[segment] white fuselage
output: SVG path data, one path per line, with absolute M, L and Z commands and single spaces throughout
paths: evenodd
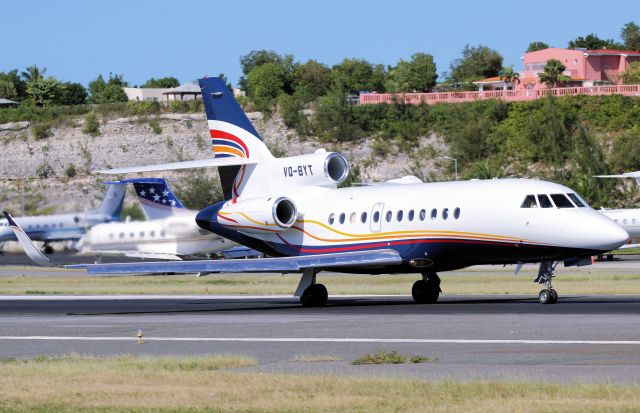
M 536 261 L 574 254 L 586 255 L 591 251 L 608 251 L 624 243 L 629 235 L 601 214 L 588 207 L 559 207 L 554 204 L 546 209 L 535 202 L 535 207 L 522 207 L 527 195 L 576 194 L 565 186 L 543 181 L 520 179 L 505 179 L 416 184 L 388 184 L 338 189 L 311 187 L 284 188 L 272 198 L 285 194 L 295 201 L 299 213 L 296 223 L 286 230 L 255 224 L 253 228 L 238 228 L 239 232 L 264 244 L 264 252 L 271 248 L 281 255 L 299 255 L 351 251 L 381 248 L 394 248 L 407 260 L 424 258 L 432 261 L 435 269 L 452 269 L 475 264 L 526 261 Z M 233 224 L 225 218 L 235 219 L 232 212 L 224 216 L 216 215 L 217 226 L 233 228 Z M 202 212 L 198 220 L 201 225 L 205 224 L 206 212 Z M 241 209 L 242 201 L 241 197 L 235 205 Z M 216 224 L 207 228 L 215 232 Z M 239 212 L 235 218 L 242 219 Z
M 195 211 L 166 218 L 147 221 L 135 221 L 120 223 L 111 223 L 97 225 L 90 229 L 81 241 L 80 253 L 90 255 L 123 255 L 147 257 L 168 258 L 190 256 L 201 256 L 220 251 L 235 246 L 235 243 L 217 235 L 203 230 L 195 224 Z
M 640 209 L 618 209 L 614 210 L 600 210 L 598 211 L 612 220 L 622 227 L 629 235 L 630 239 L 635 240 L 640 239 Z

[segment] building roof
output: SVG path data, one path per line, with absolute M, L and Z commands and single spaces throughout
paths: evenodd
M 640 56 L 640 51 L 623 50 L 615 49 L 596 49 L 594 50 L 586 50 L 585 53 L 591 55 L 620 55 L 624 54 L 629 55 Z
M 188 94 L 200 94 L 201 90 L 199 86 L 195 84 L 191 83 L 187 83 L 177 87 L 169 89 L 166 91 L 162 93 L 165 94 L 181 94 L 179 93 Z
M 504 80 L 500 79 L 502 78 L 498 76 L 494 77 L 491 77 L 487 78 L 472 82 L 472 83 L 477 84 L 481 84 L 500 83 L 504 83 Z

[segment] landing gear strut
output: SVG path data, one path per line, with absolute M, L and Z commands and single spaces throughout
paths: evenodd
M 440 277 L 434 272 L 426 272 L 422 274 L 423 279 L 415 282 L 412 288 L 412 296 L 415 302 L 421 304 L 431 304 L 436 303 L 442 290 L 440 288 Z
M 305 269 L 299 284 L 294 295 L 300 297 L 300 301 L 303 307 L 321 307 L 326 305 L 328 298 L 328 293 L 326 287 L 322 284 L 316 284 L 316 269 Z
M 545 261 L 540 263 L 538 274 L 534 282 L 540 284 L 544 284 L 545 289 L 541 290 L 539 294 L 539 300 L 541 304 L 555 304 L 558 300 L 558 296 L 557 291 L 553 289 L 552 285 L 552 281 L 554 270 L 558 263 L 554 264 L 550 261 Z

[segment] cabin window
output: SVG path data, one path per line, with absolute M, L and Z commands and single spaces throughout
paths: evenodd
M 435 208 L 431 210 L 431 219 L 434 220 L 437 218 L 437 208 L 436 210 Z
M 442 212 L 442 217 L 445 221 L 448 217 L 449 212 L 448 208 L 444 208 Z
M 119 238 L 122 239 L 126 236 L 125 235 L 122 231 L 119 235 Z
M 333 225 L 335 220 L 335 214 L 333 213 L 331 213 L 328 218 L 328 223 L 331 225 Z
M 56 228 L 56 224 L 54 222 L 52 225 L 52 228 Z
M 109 234 L 109 239 L 112 240 L 114 239 L 114 234 L 112 233 Z
M 354 212 L 353 211 L 350 215 L 350 217 L 349 221 L 351 224 L 355 223 L 356 217 L 356 213 Z
M 145 232 L 143 231 L 141 231 L 139 235 L 141 238 L 145 236 Z
M 341 213 L 339 216 L 339 222 L 340 224 L 344 224 L 346 217 L 345 213 Z
M 378 223 L 380 219 L 380 213 L 377 211 L 375 211 L 373 215 L 373 219 L 374 223 Z
M 454 210 L 454 217 L 456 220 L 459 219 L 460 215 L 460 208 L 458 207 L 457 206 Z
M 38 224 L 36 224 L 35 227 L 38 228 L 41 226 Z
M 537 195 L 539 203 L 541 208 L 552 208 L 553 206 L 548 196 L 543 194 L 538 194 L 540 195 Z
M 623 219 L 623 224 L 627 224 L 627 219 L 625 219 L 627 218 Z
M 413 221 L 414 220 L 414 216 L 415 216 L 414 210 L 410 210 L 408 213 L 408 219 L 409 221 Z
M 163 239 L 166 235 L 165 231 L 163 229 L 160 233 L 160 237 L 163 237 Z
M 387 222 L 390 222 L 392 218 L 393 214 L 392 211 L 387 211 L 386 216 L 385 218 Z
M 366 223 L 367 219 L 367 212 L 362 212 L 361 215 L 360 219 L 362 223 Z
M 419 214 L 420 220 L 420 221 L 424 221 L 426 217 L 426 210 L 424 209 L 422 209 Z
M 574 193 L 570 193 L 568 194 L 567 194 L 577 207 L 581 208 L 582 207 L 586 207 L 586 206 L 578 196 Z
M 521 206 L 521 208 L 536 208 L 538 207 L 535 196 L 533 195 L 527 195 L 524 200 Z
M 130 237 L 131 238 L 132 238 L 136 235 L 132 232 L 131 231 L 129 235 Z
M 61 228 L 65 225 L 62 223 L 60 223 L 59 226 Z
M 399 210 L 396 217 L 398 222 L 401 222 L 403 218 L 403 211 L 401 210 Z
M 48 228 L 48 224 L 44 224 L 44 228 Z
M 551 197 L 557 208 L 574 208 L 574 206 L 564 194 L 551 194 Z
M 632 224 L 635 224 L 636 223 L 636 219 L 634 217 L 632 220 Z
M 150 237 L 155 237 L 155 231 L 153 230 L 151 231 L 150 232 Z

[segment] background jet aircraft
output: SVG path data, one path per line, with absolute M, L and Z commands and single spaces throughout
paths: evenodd
M 49 242 L 60 241 L 75 241 L 81 238 L 87 230 L 97 224 L 119 220 L 123 205 L 125 190 L 125 184 L 109 186 L 99 207 L 88 211 L 65 214 L 34 216 L 27 216 L 15 218 L 31 239 L 45 242 L 44 249 L 47 253 L 54 252 Z M 17 240 L 6 219 L 0 219 L 0 242 Z
M 640 240 L 640 209 L 636 208 L 627 208 L 623 209 L 603 209 L 598 211 L 601 213 L 611 219 L 623 228 L 629 235 L 631 242 L 625 245 L 620 249 L 639 247 L 638 240 Z M 639 187 L 640 185 L 640 171 L 636 171 L 615 175 L 605 175 L 595 176 L 598 178 L 630 178 L 635 179 Z
M 321 306 L 327 303 L 327 289 L 316 281 L 316 274 L 322 270 L 365 273 L 419 273 L 423 276 L 413 284 L 412 295 L 417 303 L 435 303 L 441 291 L 438 273 L 479 264 L 541 263 L 536 282 L 545 285 L 539 296 L 541 304 L 556 303 L 558 295 L 552 287 L 553 270 L 560 261 L 567 265 L 590 265 L 592 255 L 614 249 L 625 243 L 629 235 L 612 221 L 592 209 L 570 188 L 549 182 L 523 179 L 507 179 L 385 185 L 337 188 L 349 175 L 348 161 L 342 154 L 320 150 L 312 154 L 275 159 L 222 80 L 210 77 L 200 81 L 215 157 L 211 159 L 168 164 L 118 168 L 101 172 L 117 174 L 208 166 L 218 166 L 225 199 L 197 213 L 196 221 L 202 228 L 275 257 L 255 260 L 156 262 L 72 265 L 66 268 L 85 268 L 89 274 L 129 274 L 233 272 L 303 272 L 296 293 L 304 306 Z M 55 265 L 35 249 L 17 225 L 11 224 L 29 256 L 40 265 Z
M 91 228 L 79 242 L 80 255 L 122 255 L 134 257 L 176 260 L 194 256 L 206 256 L 238 245 L 225 238 L 202 229 L 195 222 L 196 211 L 186 209 L 170 189 L 166 181 L 160 178 L 139 178 L 113 182 L 114 186 L 121 186 L 129 183 L 133 185 L 147 221 L 115 222 L 100 224 Z M 235 250 L 235 254 L 244 252 L 243 256 L 252 255 L 248 248 L 241 246 L 240 251 Z

